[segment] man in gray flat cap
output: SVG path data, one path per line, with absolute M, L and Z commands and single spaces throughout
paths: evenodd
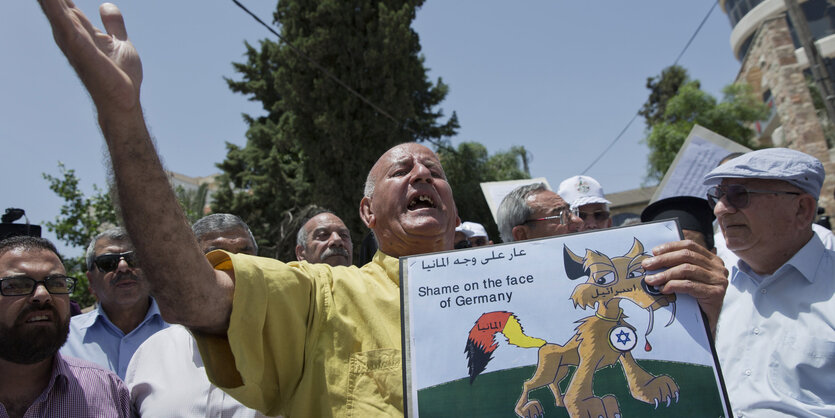
M 820 161 L 804 153 L 784 148 L 771 148 L 748 153 L 714 169 L 705 176 L 705 184 L 711 186 L 707 195 L 728 247 L 736 258 L 725 259 L 730 272 L 730 280 L 717 327 L 716 347 L 729 393 L 732 408 L 737 416 L 835 416 L 835 304 L 832 299 L 835 292 L 835 251 L 827 250 L 812 228 L 825 171 Z

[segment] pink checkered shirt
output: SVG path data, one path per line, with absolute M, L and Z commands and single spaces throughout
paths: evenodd
M 122 417 L 132 417 L 129 391 L 117 375 L 92 363 L 71 357 L 63 357 L 57 352 L 54 358 L 52 374 L 46 387 L 25 413 L 24 418 L 69 417 L 77 418 Z M 0 418 L 10 417 L 4 406 L 0 403 Z

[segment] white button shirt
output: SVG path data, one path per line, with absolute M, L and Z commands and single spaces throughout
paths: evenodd
M 229 395 L 210 383 L 194 339 L 185 327 L 173 325 L 168 328 L 155 334 L 144 342 L 134 354 L 126 373 L 125 381 L 130 391 L 134 408 L 142 417 L 190 417 L 247 418 L 265 416 L 252 409 L 246 408 Z
M 770 417 L 794 416 L 799 417 L 835 417 L 835 284 L 835 251 L 827 250 L 816 234 L 808 243 L 772 275 L 760 277 L 744 262 L 735 258 L 724 260 L 731 270 L 731 277 L 717 327 L 716 347 L 733 410 L 737 416 Z

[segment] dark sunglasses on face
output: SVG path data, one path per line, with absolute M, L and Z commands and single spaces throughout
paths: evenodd
M 76 282 L 74 278 L 57 274 L 56 276 L 51 276 L 39 281 L 27 276 L 16 276 L 0 278 L 0 293 L 4 296 L 20 296 L 31 295 L 39 284 L 43 284 L 50 294 L 67 294 L 71 293 Z
M 117 269 L 120 262 L 123 258 L 125 260 L 129 267 L 133 268 L 137 267 L 137 262 L 134 250 L 122 253 L 109 253 L 100 255 L 94 258 L 94 263 L 101 272 L 111 272 Z
M 606 221 L 610 217 L 610 212 L 606 211 L 597 211 L 593 212 L 579 212 L 578 215 L 585 222 L 589 217 L 593 217 L 595 221 L 600 222 Z
M 471 246 L 468 240 L 464 239 L 454 244 L 454 249 L 459 249 L 470 248 Z
M 718 201 L 725 197 L 729 206 L 738 209 L 743 209 L 748 207 L 750 203 L 750 194 L 799 195 L 802 193 L 797 192 L 747 189 L 744 185 L 738 184 L 715 186 L 708 189 L 707 196 L 708 203 L 712 210 L 715 207 Z

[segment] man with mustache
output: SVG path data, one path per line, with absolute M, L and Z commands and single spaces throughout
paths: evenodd
M 58 350 L 67 338 L 69 318 L 69 295 L 76 281 L 68 276 L 54 246 L 44 238 L 17 236 L 0 241 L 0 417 L 131 417 L 131 411 L 128 390 L 116 375 L 91 363 L 59 354 Z
M 61 350 L 62 354 L 81 358 L 95 363 L 114 372 L 123 380 L 131 358 L 139 345 L 156 332 L 169 326 L 162 318 L 158 306 L 150 294 L 150 286 L 138 264 L 138 260 L 126 231 L 121 228 L 114 228 L 103 232 L 92 239 L 86 251 L 87 276 L 91 292 L 98 300 L 95 309 L 87 313 L 72 317 L 70 325 L 71 330 L 67 342 Z
M 330 211 L 325 210 L 309 218 L 300 229 L 297 235 L 296 257 L 298 261 L 306 261 L 310 263 L 323 263 L 333 266 L 350 266 L 352 262 L 352 244 L 350 232 L 341 219 Z

